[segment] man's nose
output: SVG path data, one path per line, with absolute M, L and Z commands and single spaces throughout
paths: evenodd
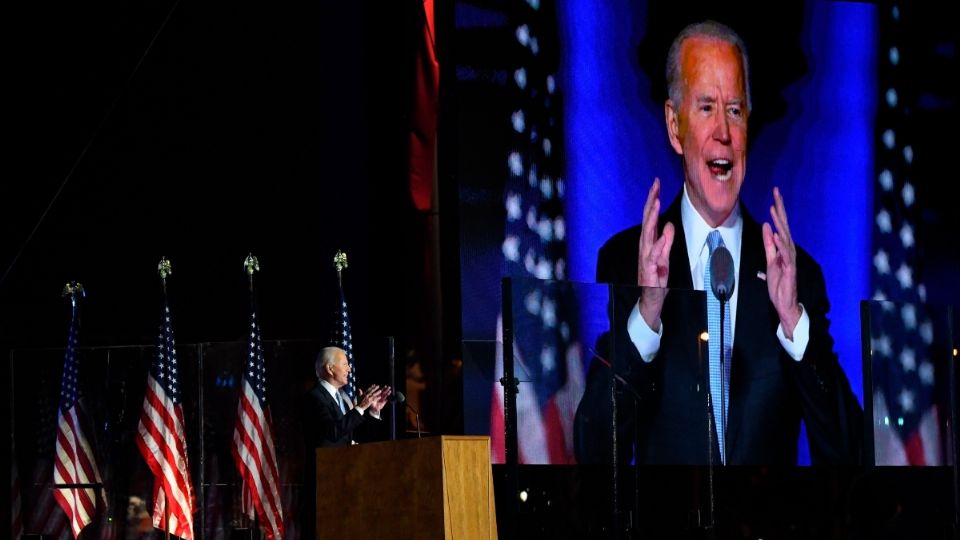
M 715 140 L 724 144 L 728 144 L 730 141 L 730 133 L 729 120 L 722 110 L 717 113 L 713 136 Z

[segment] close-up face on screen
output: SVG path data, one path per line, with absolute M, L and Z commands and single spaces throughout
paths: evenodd
M 503 422 L 503 311 L 510 308 L 514 367 L 520 390 L 517 400 L 518 456 L 521 463 L 574 463 L 593 459 L 577 449 L 583 433 L 580 421 L 597 369 L 614 370 L 630 345 L 628 325 L 617 328 L 617 298 L 605 284 L 637 285 L 641 230 L 647 212 L 663 215 L 647 238 L 660 239 L 666 221 L 672 229 L 669 263 L 669 288 L 675 303 L 690 290 L 689 303 L 704 305 L 701 255 L 692 243 L 701 226 L 730 231 L 740 294 L 773 297 L 762 239 L 764 222 L 784 239 L 773 208 L 782 205 L 793 253 L 800 252 L 799 303 L 812 303 L 804 281 L 811 273 L 821 275 L 822 301 L 813 323 L 815 347 L 819 324 L 829 324 L 830 356 L 848 389 L 846 399 L 868 406 L 877 418 L 878 461 L 911 462 L 906 443 L 944 402 L 947 375 L 940 359 L 946 325 L 937 307 L 957 301 L 955 289 L 944 278 L 957 250 L 943 235 L 953 215 L 939 199 L 943 144 L 920 128 L 956 112 L 937 73 L 949 64 L 933 50 L 904 38 L 916 22 L 886 4 L 819 1 L 764 7 L 729 9 L 641 2 L 526 2 L 496 7 L 480 2 L 459 2 L 454 9 L 454 129 L 450 136 L 458 179 L 465 370 L 465 426 L 468 432 L 492 434 L 495 460 L 505 458 L 496 445 Z M 743 379 L 763 378 L 742 359 L 749 325 L 762 318 L 743 295 L 731 298 L 730 388 L 715 393 L 738 392 Z M 803 411 L 800 418 L 790 459 L 801 465 L 813 463 Z M 671 45 L 684 27 L 704 20 L 721 24 L 700 28 L 672 51 Z M 919 303 L 933 306 L 915 311 L 904 329 L 902 312 Z M 708 385 L 709 368 L 690 369 Z M 510 277 L 511 299 L 504 300 L 503 277 Z M 656 179 L 656 208 L 648 203 Z M 934 441 L 942 460 L 947 443 Z M 628 460 L 641 462 L 643 454 L 630 451 Z M 864 319 L 861 309 L 875 309 L 874 318 Z M 862 301 L 890 302 L 886 310 Z M 655 374 L 661 382 L 675 375 L 667 371 Z M 680 218 L 688 210 L 703 222 Z M 646 419 L 655 432 L 659 419 Z

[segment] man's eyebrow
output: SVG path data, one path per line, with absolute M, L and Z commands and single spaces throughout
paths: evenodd
M 718 100 L 714 97 L 709 95 L 699 95 L 695 100 L 699 103 L 714 103 Z

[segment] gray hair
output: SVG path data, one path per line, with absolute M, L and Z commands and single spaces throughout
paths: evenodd
M 340 352 L 345 354 L 345 351 L 339 347 L 333 346 L 328 346 L 320 350 L 315 361 L 315 373 L 318 378 L 322 378 L 323 368 L 328 365 L 334 365 L 337 359 L 337 353 Z
M 752 106 L 749 77 L 749 61 L 746 46 L 742 39 L 733 29 L 719 22 L 709 20 L 688 25 L 679 33 L 672 43 L 668 52 L 666 68 L 666 77 L 669 98 L 677 110 L 681 107 L 683 93 L 680 60 L 681 47 L 684 41 L 690 38 L 701 37 L 716 39 L 736 47 L 741 57 L 745 80 L 746 100 L 746 106 L 748 114 L 752 110 Z

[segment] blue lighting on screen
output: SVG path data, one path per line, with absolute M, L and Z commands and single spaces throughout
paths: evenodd
M 873 133 L 878 94 L 876 79 L 877 49 L 877 7 L 871 3 L 807 2 L 801 42 L 809 71 L 783 91 L 789 108 L 784 117 L 764 127 L 751 148 L 742 202 L 756 219 L 768 222 L 773 186 L 779 186 L 785 198 L 793 236 L 823 267 L 831 303 L 831 332 L 836 342 L 835 348 L 855 394 L 862 400 L 859 302 L 870 297 L 871 228 L 874 166 Z M 647 75 L 638 66 L 636 52 L 645 32 L 646 4 L 617 0 L 599 3 L 586 0 L 574 0 L 557 4 L 561 47 L 560 85 L 566 103 L 565 126 L 569 275 L 572 281 L 594 282 L 597 250 L 616 231 L 641 222 L 643 200 L 655 175 L 663 181 L 662 203 L 667 206 L 681 187 L 679 160 L 667 143 L 662 104 L 652 102 Z M 607 326 L 603 303 L 584 307 L 580 322 L 586 336 L 596 336 Z M 801 463 L 809 463 L 806 445 L 801 443 Z

